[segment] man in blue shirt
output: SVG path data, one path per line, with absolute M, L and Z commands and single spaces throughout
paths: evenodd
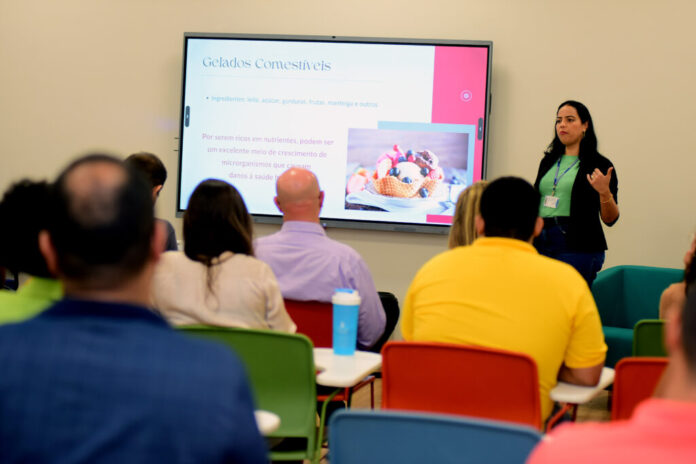
M 66 297 L 31 321 L 0 327 L 0 462 L 199 463 L 266 463 L 266 450 L 255 424 L 251 395 L 241 362 L 226 348 L 191 339 L 174 332 L 161 318 L 148 310 L 150 279 L 165 239 L 165 229 L 154 221 L 150 189 L 142 177 L 116 159 L 102 155 L 89 155 L 71 164 L 59 177 L 53 189 L 49 229 L 40 234 L 39 243 L 49 268 L 61 280 Z

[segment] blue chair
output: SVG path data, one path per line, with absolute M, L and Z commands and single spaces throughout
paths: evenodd
M 670 284 L 681 281 L 683 277 L 683 271 L 679 269 L 663 268 L 644 266 L 624 265 L 609 268 L 599 273 L 592 287 L 592 292 L 598 308 L 608 349 L 605 365 L 612 368 L 622 358 L 631 356 L 633 347 L 633 329 L 637 322 L 643 319 L 657 319 L 659 314 L 659 302 L 661 294 Z
M 523 463 L 542 437 L 538 431 L 530 427 L 486 420 L 434 414 L 417 413 L 349 410 L 335 413 L 330 422 L 329 452 L 331 464 L 359 464 L 385 462 L 393 462 L 401 464 L 419 464 L 431 462 L 441 464 L 451 463 L 464 464 L 468 463 L 505 464 Z

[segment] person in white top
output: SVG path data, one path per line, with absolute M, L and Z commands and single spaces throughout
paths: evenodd
M 233 186 L 224 181 L 209 179 L 200 183 L 191 195 L 184 217 L 184 252 L 167 252 L 163 254 L 155 272 L 152 289 L 152 302 L 154 307 L 174 325 L 201 324 L 207 325 L 277 330 L 292 333 L 296 332 L 296 326 L 286 311 L 276 278 L 268 265 L 253 256 L 252 233 L 252 222 L 241 195 Z

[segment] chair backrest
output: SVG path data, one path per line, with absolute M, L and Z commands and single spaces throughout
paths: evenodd
M 333 315 L 332 303 L 312 301 L 301 301 L 285 299 L 285 306 L 288 313 L 297 326 L 297 332 L 306 336 L 310 339 L 315 347 L 332 347 Z
M 664 320 L 656 319 L 645 319 L 638 322 L 634 327 L 633 344 L 633 356 L 666 357 L 667 353 L 664 343 Z
M 488 348 L 439 343 L 403 342 L 389 342 L 383 348 L 382 385 L 382 408 L 446 413 L 509 421 L 531 425 L 537 428 L 541 428 L 541 413 L 537 367 L 535 361 L 527 355 Z
M 668 362 L 668 358 L 628 357 L 618 362 L 615 368 L 615 378 L 613 388 L 613 393 L 611 417 L 612 420 L 626 419 L 630 418 L 636 406 L 642 401 L 652 396 L 657 385 Z
M 662 292 L 671 284 L 683 280 L 683 270 L 677 269 L 630 265 L 614 266 L 600 272 L 592 286 L 592 292 L 597 305 L 603 326 L 631 328 L 641 319 L 653 319 L 658 317 L 659 307 L 659 300 Z
M 281 419 L 280 427 L 269 437 L 298 437 L 307 439 L 306 459 L 312 459 L 316 444 L 316 398 L 315 371 L 312 345 L 309 339 L 302 335 L 282 333 L 277 331 L 203 326 L 185 326 L 180 328 L 190 335 L 222 343 L 234 350 L 245 365 L 251 384 L 257 408 L 276 413 Z
M 394 462 L 402 464 L 419 464 L 431 462 L 442 464 L 474 462 L 495 464 L 523 463 L 541 437 L 539 432 L 528 427 L 470 418 L 417 413 L 351 410 L 336 412 L 331 420 L 329 443 L 332 464 L 362 464 L 368 462 Z

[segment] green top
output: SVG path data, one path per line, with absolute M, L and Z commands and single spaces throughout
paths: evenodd
M 560 168 L 558 168 L 558 177 L 559 177 L 554 196 L 559 200 L 556 208 L 544 206 L 546 196 L 552 195 L 553 189 L 554 178 L 556 178 L 557 162 L 554 163 L 540 181 L 539 185 L 539 189 L 541 196 L 539 210 L 539 217 L 557 217 L 570 216 L 571 191 L 579 169 L 579 161 L 570 170 L 566 171 L 571 165 L 578 160 L 578 156 L 564 155 L 561 158 Z
M 63 291 L 60 282 L 54 279 L 37 277 L 32 277 L 15 292 L 7 290 L 0 290 L 0 324 L 15 322 L 19 322 L 33 317 L 51 305 L 56 301 L 62 298 Z

